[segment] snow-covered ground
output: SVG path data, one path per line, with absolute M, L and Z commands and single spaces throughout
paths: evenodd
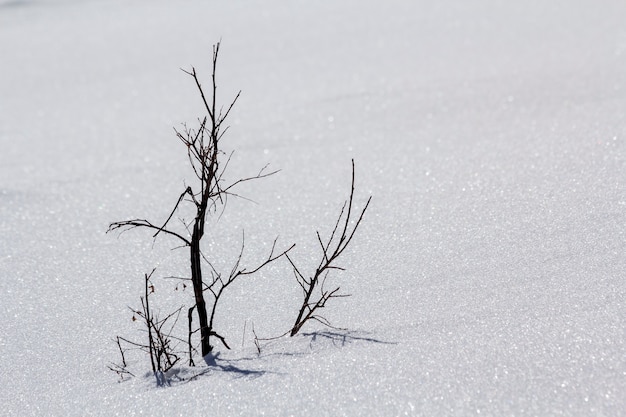
M 0 415 L 516 415 L 626 416 L 626 3 L 622 0 L 533 0 L 521 2 L 482 0 L 228 2 L 143 0 L 0 0 L 0 387 Z M 230 172 L 233 180 L 270 163 L 282 173 L 241 190 L 256 203 L 232 199 L 219 222 L 211 223 L 206 250 L 226 270 L 237 255 L 242 229 L 246 230 L 246 263 L 259 261 L 277 234 L 282 244 L 298 243 L 293 256 L 306 264 L 317 260 L 315 230 L 327 233 L 349 190 L 350 158 L 357 160 L 357 205 L 373 194 L 372 205 L 334 280 L 353 297 L 333 301 L 324 313 L 342 332 L 310 324 L 300 336 L 271 341 L 257 354 L 251 328 L 263 338 L 287 331 L 297 313 L 299 289 L 286 265 L 280 263 L 234 286 L 218 312 L 218 326 L 234 348 L 221 351 L 215 367 L 198 366 L 201 377 L 163 389 L 156 388 L 146 357 L 134 356 L 132 367 L 142 375 L 121 384 L 106 365 L 119 360 L 113 336 L 140 337 L 127 306 L 138 306 L 143 274 L 157 265 L 155 302 L 164 307 L 191 304 L 191 293 L 174 290 L 176 282 L 159 277 L 186 274 L 186 254 L 167 239 L 151 240 L 148 233 L 104 234 L 110 222 L 138 216 L 163 221 L 190 178 L 183 149 L 171 130 L 182 122 L 193 122 L 202 110 L 191 79 L 179 70 L 194 65 L 208 83 L 211 45 L 223 39 L 219 75 L 222 102 L 242 90 L 224 145 L 236 151 Z

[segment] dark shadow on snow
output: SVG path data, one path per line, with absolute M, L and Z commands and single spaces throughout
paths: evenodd
M 300 343 L 300 350 L 295 345 L 286 342 L 292 338 L 274 340 L 272 345 L 282 345 L 286 349 L 280 352 L 276 351 L 265 353 L 263 346 L 259 355 L 241 357 L 237 359 L 220 359 L 220 352 L 203 357 L 207 367 L 189 375 L 168 375 L 168 380 L 166 384 L 160 386 L 169 385 L 169 382 L 187 383 L 205 375 L 209 375 L 216 372 L 228 374 L 235 378 L 257 378 L 268 374 L 278 374 L 271 371 L 252 369 L 245 366 L 245 362 L 254 362 L 272 357 L 300 357 L 309 355 L 315 350 L 330 346 L 337 348 L 342 348 L 348 345 L 356 343 L 391 345 L 397 345 L 399 342 L 388 341 L 371 336 L 371 333 L 362 331 L 327 330 L 301 333 L 296 336 L 309 343 L 308 349 Z
M 203 358 L 207 367 L 197 371 L 193 371 L 191 376 L 187 375 L 179 379 L 178 382 L 187 383 L 197 379 L 205 375 L 209 375 L 216 372 L 222 372 L 231 375 L 236 378 L 257 378 L 271 372 L 261 370 L 249 369 L 236 365 L 236 363 L 246 359 L 219 359 L 219 353 L 215 354 L 216 355 L 210 354 Z
M 323 349 L 324 345 L 336 348 L 342 348 L 348 345 L 356 343 L 391 345 L 397 345 L 399 342 L 392 341 L 388 341 L 378 338 L 372 336 L 372 333 L 363 331 L 353 331 L 338 329 L 334 330 L 329 330 L 309 332 L 302 332 L 293 337 L 282 337 L 271 339 L 259 339 L 268 343 L 261 346 L 258 358 L 281 357 L 301 357 L 309 355 L 316 350 Z M 308 341 L 308 347 L 297 341 Z M 282 348 L 277 352 L 277 346 Z M 289 343 L 290 339 L 296 343 Z
M 210 354 L 204 357 L 204 360 L 208 367 L 203 373 L 215 371 L 229 373 L 237 377 L 250 377 L 254 378 L 259 377 L 267 373 L 267 371 L 248 369 L 237 366 L 236 363 L 242 360 L 222 359 L 219 358 L 219 353 L 215 354 L 216 355 Z
M 392 342 L 372 337 L 370 332 L 344 331 L 321 331 L 302 333 L 302 336 L 311 338 L 310 343 L 311 349 L 314 343 L 319 339 L 331 341 L 334 346 L 342 347 L 357 342 L 373 343 L 378 344 L 393 345 L 397 345 L 397 342 Z

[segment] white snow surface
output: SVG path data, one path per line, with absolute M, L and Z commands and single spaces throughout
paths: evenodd
M 521 2 L 488 0 L 293 1 L 1 0 L 0 11 L 0 416 L 223 415 L 624 416 L 626 412 L 626 5 L 623 0 L 533 0 Z M 137 217 L 163 222 L 187 184 L 193 185 L 184 150 L 171 129 L 203 115 L 192 79 L 179 70 L 195 67 L 209 85 L 211 46 L 221 39 L 218 97 L 224 104 L 241 89 L 243 94 L 232 113 L 223 146 L 234 151 L 228 178 L 250 175 L 268 163 L 281 173 L 239 189 L 251 201 L 230 199 L 223 215 L 209 224 L 205 252 L 226 272 L 238 254 L 243 229 L 247 242 L 243 263 L 251 265 L 263 259 L 276 235 L 281 249 L 296 242 L 293 258 L 311 266 L 319 259 L 315 230 L 327 235 L 350 189 L 350 158 L 356 159 L 356 209 L 372 194 L 372 204 L 354 240 L 339 263 L 347 269 L 328 278 L 352 297 L 332 300 L 323 314 L 342 331 L 311 323 L 297 337 L 264 342 L 259 355 L 253 337 L 275 337 L 290 328 L 299 307 L 300 289 L 284 261 L 234 285 L 218 309 L 217 326 L 233 349 L 220 348 L 215 364 L 177 367 L 178 376 L 188 380 L 157 389 L 147 357 L 136 352 L 129 361 L 137 377 L 122 383 L 106 366 L 119 360 L 114 336 L 143 337 L 127 306 L 139 306 L 144 274 L 156 266 L 154 303 L 162 310 L 192 303 L 191 291 L 174 290 L 177 282 L 164 277 L 187 274 L 187 253 L 174 242 L 137 230 L 120 235 L 104 234 L 110 222 Z

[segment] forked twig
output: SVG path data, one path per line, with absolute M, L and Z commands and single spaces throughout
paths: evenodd
M 324 290 L 324 284 L 330 270 L 343 270 L 345 269 L 334 264 L 348 246 L 356 232 L 371 201 L 370 195 L 351 231 L 349 226 L 352 220 L 353 201 L 355 188 L 355 171 L 354 160 L 352 160 L 352 174 L 351 189 L 348 201 L 343 206 L 328 240 L 325 245 L 318 231 L 316 235 L 317 239 L 322 251 L 322 258 L 318 266 L 310 278 L 305 277 L 287 253 L 286 256 L 292 267 L 298 283 L 303 291 L 304 297 L 295 322 L 290 331 L 291 336 L 296 335 L 307 321 L 314 320 L 329 326 L 331 325 L 327 320 L 318 314 L 318 310 L 324 308 L 330 299 L 349 296 L 345 294 L 339 294 L 339 286 L 331 291 Z M 313 298 L 314 290 L 319 287 L 320 295 L 318 299 Z M 339 228 L 343 219 L 342 229 Z M 341 234 L 336 233 L 341 229 Z

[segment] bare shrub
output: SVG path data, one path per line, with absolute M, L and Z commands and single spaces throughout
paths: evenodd
M 327 326 L 333 327 L 328 320 L 321 315 L 320 311 L 330 299 L 344 297 L 349 295 L 340 293 L 340 286 L 329 290 L 325 286 L 326 280 L 330 272 L 334 270 L 345 270 L 335 263 L 350 243 L 360 224 L 371 200 L 370 196 L 352 227 L 350 223 L 354 221 L 353 214 L 353 200 L 355 188 L 355 171 L 354 160 L 352 160 L 352 176 L 351 189 L 348 201 L 344 203 L 331 234 L 325 244 L 318 231 L 317 236 L 321 251 L 321 259 L 315 271 L 307 277 L 296 265 L 288 253 L 286 256 L 293 268 L 295 277 L 303 292 L 303 300 L 294 324 L 289 332 L 291 336 L 296 335 L 307 321 L 312 320 L 317 321 Z
M 179 340 L 172 333 L 177 323 L 182 307 L 162 318 L 155 313 L 150 304 L 150 296 L 154 291 L 154 287 L 150 281 L 154 270 L 149 274 L 145 274 L 144 296 L 140 297 L 141 303 L 141 309 L 130 309 L 133 313 L 133 321 L 139 321 L 143 324 L 147 337 L 145 343 L 137 342 L 118 336 L 116 340 L 121 356 L 121 364 L 113 364 L 108 367 L 118 374 L 123 379 L 127 376 L 135 376 L 129 371 L 125 355 L 128 349 L 139 349 L 149 354 L 152 371 L 159 387 L 168 383 L 165 374 L 179 362 L 180 358 L 179 354 L 176 350 Z
M 180 130 L 175 129 L 176 136 L 184 146 L 193 175 L 193 186 L 187 186 L 180 194 L 165 221 L 156 223 L 140 218 L 110 223 L 107 232 L 141 229 L 151 230 L 153 240 L 162 235 L 178 241 L 176 248 L 189 248 L 190 277 L 178 277 L 183 283 L 190 282 L 194 293 L 193 305 L 187 309 L 188 330 L 186 341 L 172 335 L 183 307 L 160 319 L 152 310 L 150 299 L 153 289 L 151 282 L 152 273 L 145 275 L 145 290 L 141 300 L 141 309 L 133 310 L 134 318 L 142 321 L 146 332 L 146 342 L 140 343 L 118 336 L 116 340 L 121 356 L 121 363 L 109 367 L 123 378 L 134 375 L 127 369 L 126 354 L 129 349 L 139 349 L 148 353 L 158 386 L 168 383 L 165 374 L 178 363 L 183 355 L 188 354 L 190 367 L 194 365 L 194 355 L 198 351 L 193 342 L 196 332 L 200 334 L 200 353 L 205 358 L 214 350 L 216 338 L 225 348 L 230 349 L 225 337 L 214 327 L 217 309 L 227 289 L 239 278 L 255 273 L 281 257 L 286 256 L 303 291 L 303 300 L 294 324 L 289 332 L 292 337 L 311 319 L 330 326 L 329 322 L 319 312 L 330 299 L 347 296 L 340 293 L 339 287 L 329 290 L 324 286 L 330 271 L 343 269 L 335 263 L 351 242 L 370 203 L 370 197 L 355 222 L 353 208 L 355 185 L 355 168 L 352 160 L 352 185 L 349 198 L 344 204 L 329 239 L 324 243 L 318 231 L 317 237 L 321 250 L 321 260 L 315 271 L 307 277 L 288 254 L 295 244 L 284 250 L 276 250 L 277 239 L 274 240 L 270 251 L 266 258 L 251 268 L 241 267 L 245 246 L 245 234 L 242 238 L 241 250 L 229 272 L 220 272 L 202 251 L 202 243 L 208 216 L 224 210 L 228 197 L 239 197 L 234 191 L 239 184 L 273 175 L 276 171 L 268 172 L 266 165 L 254 175 L 228 183 L 224 179 L 232 155 L 222 151 L 221 142 L 228 129 L 225 123 L 239 96 L 240 91 L 226 108 L 216 105 L 217 83 L 216 74 L 220 43 L 213 46 L 211 86 L 207 95 L 194 68 L 184 73 L 192 77 L 202 101 L 204 116 L 198 119 L 197 127 L 191 128 L 184 124 Z M 187 222 L 179 218 L 181 226 L 172 221 L 182 205 L 189 205 L 195 213 L 192 220 Z M 177 347 L 179 342 L 187 343 L 186 353 L 182 353 Z M 254 332 L 257 347 L 260 351 L 259 340 Z M 194 326 L 194 316 L 198 318 L 198 325 Z
M 224 183 L 224 175 L 231 157 L 221 150 L 221 141 L 228 128 L 224 123 L 241 93 L 238 93 L 227 108 L 218 107 L 216 102 L 217 88 L 216 72 L 220 45 L 218 42 L 213 49 L 211 88 L 210 95 L 206 95 L 194 67 L 189 71 L 182 70 L 193 78 L 202 101 L 206 115 L 198 120 L 199 126 L 193 129 L 183 125 L 182 131 L 176 130 L 176 135 L 187 151 L 188 159 L 196 178 L 197 187 L 188 186 L 179 196 L 167 219 L 161 224 L 156 224 L 144 219 L 135 219 L 111 223 L 107 232 L 118 230 L 122 231 L 137 228 L 146 228 L 154 231 L 153 238 L 163 234 L 174 238 L 180 242 L 182 247 L 189 248 L 191 282 L 193 288 L 195 304 L 190 308 L 188 316 L 191 324 L 193 310 L 198 315 L 201 351 L 202 356 L 208 355 L 213 349 L 212 338 L 217 338 L 228 349 L 225 338 L 214 329 L 214 318 L 217 305 L 224 291 L 238 278 L 255 272 L 285 254 L 288 250 L 275 254 L 275 242 L 266 261 L 251 270 L 239 267 L 241 254 L 230 274 L 225 275 L 218 273 L 202 252 L 201 243 L 205 233 L 205 226 L 208 214 L 217 212 L 219 206 L 224 204 L 228 197 L 233 195 L 233 188 L 245 182 L 266 177 L 276 172 L 267 172 L 265 166 L 255 175 L 240 179 L 229 184 Z M 192 204 L 195 209 L 195 215 L 190 224 L 185 224 L 186 232 L 181 232 L 173 229 L 169 223 L 183 202 Z M 207 281 L 203 275 L 203 262 L 210 266 L 210 277 Z M 212 295 L 212 304 L 207 307 L 205 295 L 206 290 Z M 194 331 L 190 329 L 190 336 Z M 191 336 L 189 342 L 191 346 Z

